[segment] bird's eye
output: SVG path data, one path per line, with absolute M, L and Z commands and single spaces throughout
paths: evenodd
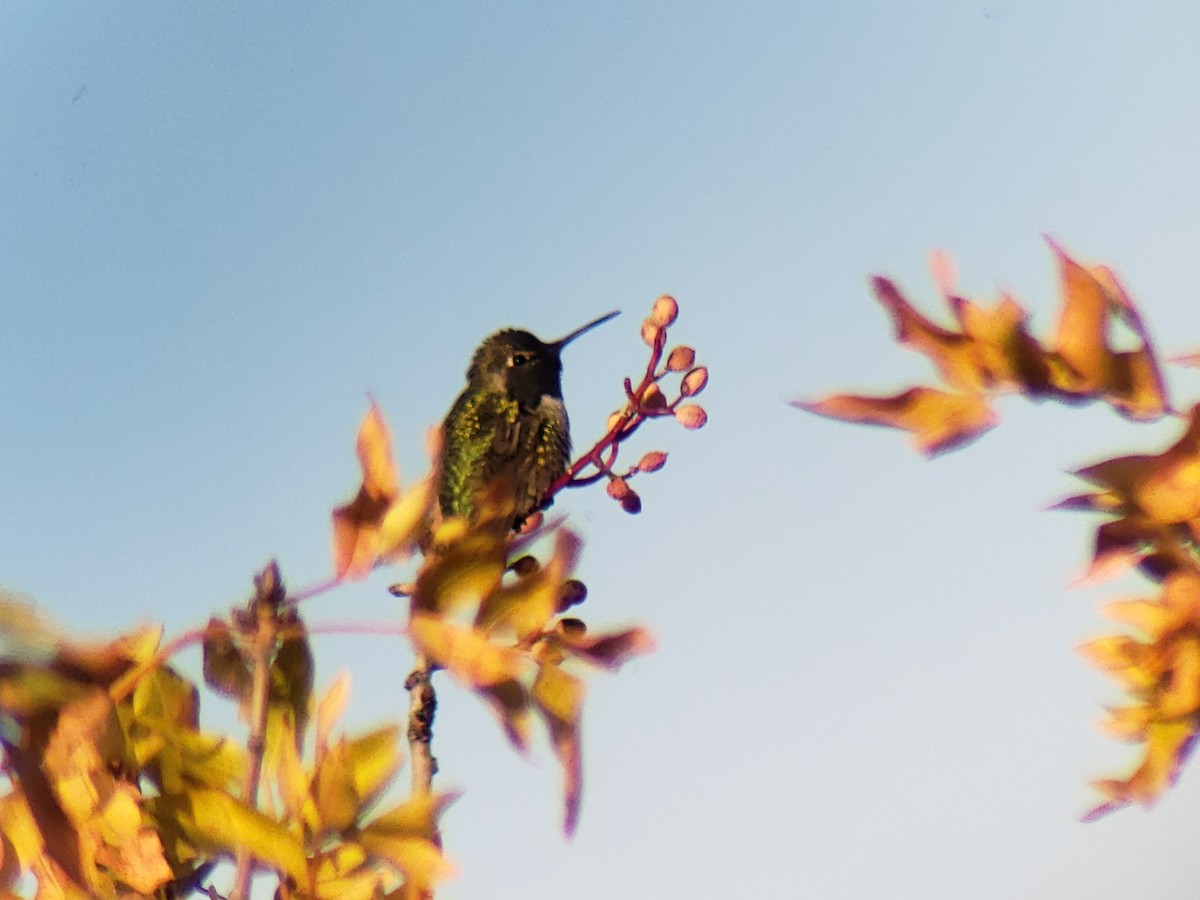
M 529 361 L 530 357 L 527 353 L 514 353 L 511 359 L 510 363 L 512 367 L 519 367 L 524 365 Z

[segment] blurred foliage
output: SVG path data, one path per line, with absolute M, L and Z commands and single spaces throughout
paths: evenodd
M 1176 779 L 1200 731 L 1200 404 L 1181 414 L 1170 402 L 1159 359 L 1137 307 L 1110 267 L 1081 265 L 1051 240 L 1060 275 L 1060 301 L 1056 329 L 1043 341 L 1031 334 L 1028 312 L 1008 294 L 991 306 L 960 295 L 948 257 L 935 253 L 931 268 L 956 324 L 948 329 L 923 316 L 887 278 L 874 278 L 873 290 L 895 324 L 897 341 L 929 357 L 941 384 L 913 386 L 893 396 L 836 395 L 794 405 L 831 418 L 890 426 L 911 432 L 916 446 L 930 455 L 961 446 L 997 424 L 990 402 L 997 393 L 1017 393 L 1034 400 L 1056 400 L 1069 404 L 1100 401 L 1133 421 L 1154 421 L 1168 415 L 1181 419 L 1184 433 L 1161 453 L 1112 457 L 1076 471 L 1093 489 L 1061 500 L 1056 508 L 1088 511 L 1105 517 L 1096 529 L 1087 580 L 1110 577 L 1135 567 L 1150 584 L 1150 596 L 1108 604 L 1105 615 L 1134 630 L 1090 641 L 1080 648 L 1084 657 L 1113 677 L 1130 695 L 1126 704 L 1110 709 L 1101 727 L 1116 738 L 1141 745 L 1140 759 L 1128 775 L 1093 781 L 1103 800 L 1084 816 L 1090 820 L 1132 803 L 1151 805 Z M 1184 365 L 1200 365 L 1200 353 L 1174 359 Z
M 526 522 L 520 534 L 512 533 L 513 503 L 496 485 L 486 488 L 471 519 L 441 519 L 435 508 L 437 471 L 404 489 L 393 459 L 391 434 L 373 399 L 356 438 L 363 479 L 353 499 L 333 511 L 333 578 L 291 595 L 273 561 L 255 576 L 251 599 L 164 644 L 160 628 L 143 628 L 99 644 L 78 642 L 21 599 L 0 595 L 0 898 L 16 896 L 35 883 L 38 899 L 220 896 L 209 880 L 216 863 L 237 860 L 232 896 L 244 900 L 255 872 L 274 874 L 279 898 L 429 898 L 454 869 L 441 850 L 440 816 L 456 795 L 432 790 L 433 766 L 405 802 L 388 802 L 406 736 L 414 757 L 432 734 L 432 672 L 444 670 L 490 705 L 515 748 L 526 750 L 534 723 L 541 723 L 564 771 L 564 829 L 570 835 L 578 819 L 582 787 L 580 729 L 584 692 L 580 665 L 610 669 L 654 646 L 648 632 L 637 627 L 592 635 L 569 610 L 586 600 L 587 588 L 572 575 L 582 541 L 561 522 Z M 301 608 L 305 599 L 417 555 L 406 634 L 428 695 L 424 709 L 361 734 L 334 734 L 349 699 L 349 678 L 340 676 L 318 701 L 313 697 L 313 653 Z M 666 332 L 679 312 L 674 299 L 658 299 L 642 328 L 651 359 L 638 386 L 625 379 L 625 402 L 597 441 L 550 492 L 602 480 L 625 486 L 620 505 L 633 512 L 631 477 L 663 468 L 667 453 L 651 450 L 624 473 L 612 469 L 620 448 L 647 419 L 672 416 L 687 428 L 700 427 L 707 414 L 687 399 L 702 391 L 708 376 L 687 346 L 665 351 Z M 200 725 L 200 689 L 169 664 L 176 650 L 197 642 L 203 649 L 203 680 L 208 691 L 235 701 L 249 734 L 243 738 L 206 731 Z M 680 378 L 678 397 L 668 403 L 659 387 L 669 375 Z

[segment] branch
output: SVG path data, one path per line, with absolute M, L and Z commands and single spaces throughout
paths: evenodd
M 252 648 L 253 678 L 249 708 L 250 732 L 247 748 L 251 757 L 242 799 L 247 807 L 256 808 L 258 791 L 265 751 L 271 669 L 278 636 L 278 615 L 284 599 L 284 593 L 277 565 L 273 561 L 255 578 L 256 594 L 250 605 L 254 631 Z M 248 900 L 255 862 L 254 855 L 242 846 L 238 851 L 234 884 L 229 896 L 231 900 Z
M 412 773 L 412 792 L 414 796 L 432 793 L 432 780 L 437 771 L 437 763 L 431 752 L 432 728 L 436 711 L 436 695 L 431 682 L 433 667 L 422 653 L 417 655 L 414 669 L 406 679 L 405 686 L 410 693 L 410 703 L 407 734 L 409 742 Z

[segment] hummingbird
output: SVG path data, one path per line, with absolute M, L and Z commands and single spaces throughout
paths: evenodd
M 553 342 L 545 342 L 526 330 L 508 328 L 488 336 L 476 350 L 466 374 L 467 383 L 443 421 L 438 496 L 442 515 L 471 517 L 478 491 L 500 479 L 514 499 L 514 527 L 540 508 L 549 488 L 568 468 L 571 448 L 568 419 L 561 392 L 561 351 L 577 337 L 620 314 L 613 310 Z

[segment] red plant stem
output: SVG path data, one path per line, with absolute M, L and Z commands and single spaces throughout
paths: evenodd
M 656 368 L 661 360 L 667 337 L 667 328 L 658 329 L 651 351 L 650 357 L 641 381 L 635 390 L 629 378 L 624 379 L 624 387 L 627 398 L 626 411 L 610 429 L 585 453 L 578 457 L 568 470 L 553 483 L 547 492 L 545 500 L 549 501 L 561 490 L 567 487 L 577 487 L 592 484 L 612 474 L 612 466 L 617 457 L 619 444 L 633 435 L 648 417 L 639 410 L 637 405 L 647 389 L 665 373 L 656 374 Z M 595 466 L 598 471 L 592 475 L 579 477 L 579 473 L 589 465 Z M 607 449 L 609 453 L 607 461 L 602 456 Z M 667 408 L 673 409 L 678 400 Z

